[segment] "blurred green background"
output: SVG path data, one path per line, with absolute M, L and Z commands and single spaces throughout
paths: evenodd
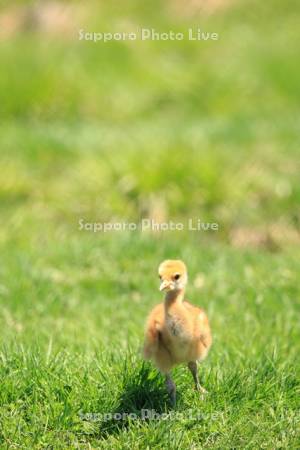
M 1 35 L 0 114 L 1 164 L 3 168 L 0 177 L 1 215 L 5 222 L 4 235 L 14 226 L 14 237 L 22 233 L 24 221 L 39 223 L 44 219 L 51 228 L 66 227 L 70 233 L 75 230 L 78 216 L 90 221 L 101 221 L 119 218 L 136 220 L 157 215 L 160 220 L 191 216 L 220 223 L 220 238 L 230 242 L 243 240 L 259 244 L 275 240 L 275 245 L 299 244 L 299 109 L 300 86 L 298 80 L 299 6 L 297 2 L 236 2 L 228 0 L 187 1 L 171 0 L 166 2 L 114 2 L 7 2 L 2 6 L 0 20 Z M 141 27 L 150 27 L 162 31 L 185 31 L 192 27 L 219 34 L 219 41 L 146 41 L 104 42 L 79 41 L 79 31 L 136 31 Z
M 78 445 L 77 422 L 78 410 L 99 412 L 109 410 L 124 387 L 119 386 L 122 362 L 128 349 L 140 348 L 146 314 L 158 300 L 156 268 L 163 258 L 183 258 L 190 272 L 189 299 L 207 310 L 211 319 L 215 342 L 208 365 L 208 390 L 220 393 L 206 405 L 207 411 L 227 409 L 226 424 L 209 423 L 196 431 L 180 428 L 172 436 L 186 448 L 193 448 L 190 440 L 195 438 L 208 448 L 245 448 L 251 440 L 254 448 L 294 448 L 295 384 L 293 376 L 298 349 L 300 184 L 299 125 L 300 84 L 299 79 L 300 3 L 296 1 L 179 0 L 113 1 L 0 1 L 0 17 L 0 272 L 1 380 L 2 443 L 9 443 L 13 432 L 16 445 L 67 448 L 67 442 L 55 433 L 59 427 L 68 429 L 71 449 Z M 158 222 L 196 220 L 219 223 L 219 232 L 95 233 L 79 230 L 79 222 L 138 221 L 148 217 Z M 142 27 L 186 32 L 190 27 L 220 34 L 218 41 L 125 41 L 104 43 L 79 40 L 79 32 L 137 32 Z M 96 436 L 91 444 L 133 449 L 138 436 L 154 449 L 171 442 L 162 438 L 155 424 L 141 432 L 136 429 L 123 430 L 118 440 Z M 116 378 L 108 392 L 106 380 L 98 387 L 93 376 L 99 365 Z M 64 389 L 64 385 L 71 386 L 72 400 Z M 256 386 L 253 392 L 243 391 L 244 386 Z

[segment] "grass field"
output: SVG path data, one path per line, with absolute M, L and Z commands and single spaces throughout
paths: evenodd
M 0 12 L 1 99 L 0 104 L 0 340 L 0 449 L 168 449 L 299 449 L 299 269 L 300 245 L 299 70 L 300 7 L 295 0 L 286 4 L 273 0 L 262 6 L 258 1 L 210 1 L 198 10 L 200 2 L 156 1 L 141 6 L 139 1 L 90 2 L 89 8 L 81 2 L 2 2 Z M 183 258 L 189 269 L 188 299 L 208 311 L 214 338 L 211 353 L 198 372 L 209 393 L 203 401 L 194 390 L 190 373 L 183 365 L 173 371 L 179 395 L 175 410 L 169 405 L 162 377 L 141 355 L 144 321 L 150 309 L 162 299 L 158 291 L 157 266 L 165 258 Z M 143 26 L 179 31 L 196 26 L 220 34 L 218 42 L 112 42 L 108 44 L 78 41 L 78 30 L 95 31 L 128 30 Z M 139 222 L 144 218 L 185 223 L 190 218 L 219 223 L 219 231 L 118 232 L 96 233 L 79 229 L 79 222 Z M 142 409 L 154 410 L 157 416 L 150 419 L 142 418 Z

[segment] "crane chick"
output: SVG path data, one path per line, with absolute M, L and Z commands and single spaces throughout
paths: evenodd
M 202 393 L 207 392 L 200 384 L 198 376 L 197 363 L 205 359 L 212 344 L 212 340 L 210 328 L 207 316 L 203 310 L 194 306 L 184 299 L 185 289 L 187 282 L 187 270 L 185 264 L 180 260 L 165 260 L 160 265 L 158 271 L 159 277 L 161 281 L 160 287 L 160 291 L 165 291 L 165 297 L 164 302 L 159 304 L 153 308 L 147 320 L 145 332 L 144 353 L 145 359 L 151 359 L 160 371 L 166 378 L 166 387 L 172 403 L 174 406 L 176 402 L 176 387 L 171 377 L 170 371 L 175 366 L 182 363 L 186 363 L 192 374 L 195 384 L 196 389 Z

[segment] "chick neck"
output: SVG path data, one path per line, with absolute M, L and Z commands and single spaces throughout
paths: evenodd
M 185 288 L 182 289 L 176 289 L 166 292 L 165 297 L 164 303 L 165 307 L 166 310 L 170 309 L 170 308 L 176 304 L 176 305 L 181 304 L 184 299 Z

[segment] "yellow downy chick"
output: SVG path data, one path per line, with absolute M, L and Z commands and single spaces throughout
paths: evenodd
M 161 282 L 160 287 L 160 291 L 165 291 L 165 300 L 153 308 L 147 320 L 145 332 L 144 353 L 145 359 L 151 359 L 157 367 L 166 377 L 166 386 L 172 403 L 176 404 L 176 387 L 171 377 L 170 372 L 174 366 L 182 363 L 186 363 L 192 374 L 194 379 L 196 389 L 202 393 L 206 392 L 204 388 L 200 385 L 197 369 L 197 362 L 204 360 L 207 355 L 212 343 L 212 338 L 207 316 L 203 310 L 194 306 L 184 299 L 185 289 L 187 282 L 187 270 L 185 264 L 180 260 L 166 260 L 160 264 L 158 271 Z

